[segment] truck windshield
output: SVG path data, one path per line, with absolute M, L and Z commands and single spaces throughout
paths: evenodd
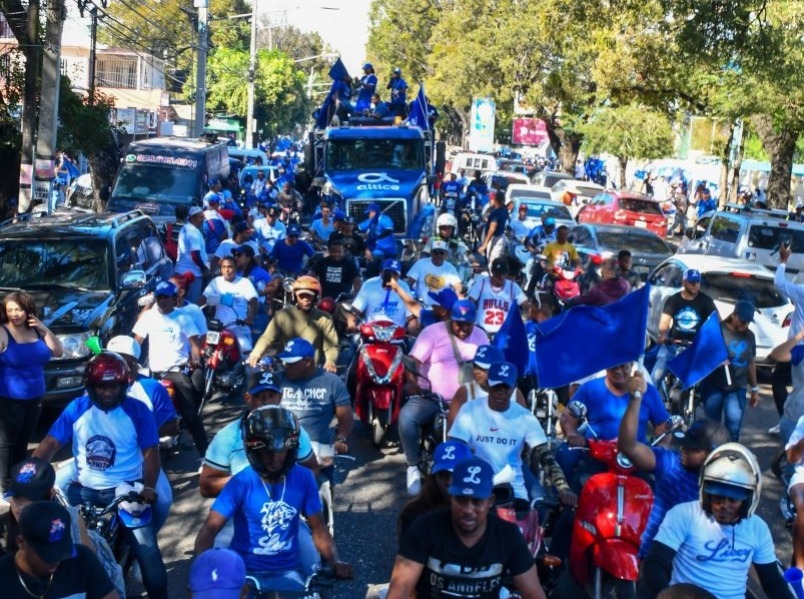
M 144 201 L 182 203 L 188 203 L 198 195 L 197 180 L 198 172 L 193 169 L 137 163 L 126 163 L 121 169 L 112 192 L 112 199 L 119 198 L 136 198 Z
M 104 241 L 81 239 L 27 239 L 8 239 L 0 242 L 0 287 L 27 288 L 38 286 L 52 286 L 73 287 L 78 289 L 109 290 L 109 247 Z
M 378 169 L 422 170 L 424 166 L 423 145 L 422 140 L 354 139 L 344 139 L 342 140 L 329 140 L 327 144 L 325 162 L 328 171 Z

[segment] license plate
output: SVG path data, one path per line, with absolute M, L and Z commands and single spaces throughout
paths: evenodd
M 634 226 L 638 228 L 647 228 L 647 222 L 643 221 L 635 221 Z
M 648 273 L 650 271 L 650 267 L 646 266 L 642 266 L 636 265 L 638 266 L 633 266 L 633 270 L 637 273 L 644 274 Z
M 206 340 L 207 344 L 212 345 L 217 345 L 220 338 L 220 333 L 215 331 L 209 331 L 206 335 Z

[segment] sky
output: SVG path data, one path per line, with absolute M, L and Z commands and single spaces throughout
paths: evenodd
M 292 25 L 303 31 L 316 31 L 341 57 L 351 75 L 360 74 L 362 66 L 366 59 L 365 48 L 368 37 L 369 20 L 368 16 L 371 0 L 257 0 L 259 4 L 258 8 L 261 15 L 267 14 L 274 22 L 286 14 L 287 24 Z

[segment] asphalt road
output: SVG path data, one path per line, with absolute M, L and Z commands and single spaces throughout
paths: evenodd
M 354 564 L 356 580 L 337 583 L 329 596 L 335 599 L 354 599 L 364 597 L 371 586 L 388 581 L 396 548 L 396 521 L 398 513 L 406 501 L 404 463 L 399 449 L 394 447 L 378 450 L 371 445 L 368 429 L 356 423 L 350 444 L 353 460 L 341 458 L 337 460 L 335 511 L 336 542 L 341 558 Z M 160 534 L 160 545 L 168 571 L 171 597 L 184 597 L 194 539 L 209 510 L 212 500 L 204 500 L 198 493 L 198 471 L 200 460 L 186 435 L 181 452 L 164 464 L 174 489 L 174 503 L 169 519 Z M 759 513 L 770 525 L 778 556 L 786 566 L 791 556 L 790 538 L 779 513 L 779 500 L 783 492 L 782 486 L 770 470 L 770 463 L 779 446 L 778 438 L 768 434 L 767 430 L 777 422 L 768 385 L 762 385 L 762 401 L 759 407 L 746 413 L 741 441 L 754 450 L 763 468 L 763 485 Z M 205 408 L 204 419 L 209 431 L 215 431 L 238 415 L 241 408 L 214 403 Z

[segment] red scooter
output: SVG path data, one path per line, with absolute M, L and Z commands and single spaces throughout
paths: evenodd
M 399 413 L 402 397 L 402 391 L 405 380 L 405 369 L 402 362 L 403 352 L 401 344 L 405 337 L 405 329 L 390 320 L 377 320 L 359 325 L 359 331 L 361 342 L 356 359 L 356 377 L 355 408 L 358 418 L 372 428 L 372 441 L 376 448 L 380 446 L 389 427 L 396 422 Z
M 231 395 L 237 393 L 245 383 L 245 369 L 243 361 L 243 354 L 236 336 L 228 327 L 235 324 L 242 324 L 240 320 L 225 325 L 216 319 L 208 320 L 208 329 L 202 351 L 206 369 L 205 373 L 204 388 L 201 405 L 198 410 L 200 414 L 205 402 L 210 399 L 215 391 L 220 391 Z
M 566 269 L 559 266 L 553 266 L 553 292 L 556 298 L 562 307 L 570 300 L 580 295 L 580 277 L 583 271 L 579 268 L 573 269 Z
M 591 476 L 581 491 L 576 511 L 569 557 L 570 571 L 575 581 L 587 590 L 594 599 L 601 599 L 608 596 L 612 586 L 616 589 L 618 599 L 624 596 L 634 596 L 633 586 L 638 576 L 638 565 L 637 554 L 653 503 L 653 493 L 647 482 L 633 475 L 635 468 L 626 457 L 618 452 L 616 440 L 604 440 L 588 439 L 590 456 L 608 465 L 609 471 Z

